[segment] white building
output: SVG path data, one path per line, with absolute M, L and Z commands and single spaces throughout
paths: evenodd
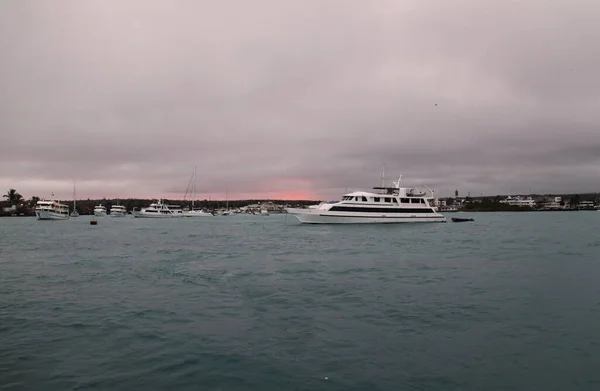
M 578 209 L 589 210 L 595 209 L 594 208 L 594 202 L 592 201 L 581 201 L 577 206 Z
M 501 203 L 507 204 L 513 206 L 526 207 L 530 207 L 532 208 L 536 206 L 536 202 L 532 197 L 528 197 L 526 198 L 518 196 L 513 197 L 509 195 L 506 199 L 498 201 Z

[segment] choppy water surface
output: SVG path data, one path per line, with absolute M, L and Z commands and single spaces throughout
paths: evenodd
M 285 216 L 240 216 L 168 220 L 100 218 L 98 226 L 89 226 L 89 215 L 57 223 L 28 218 L 0 218 L 0 389 L 14 390 L 350 390 L 600 390 L 600 212 L 473 214 L 475 222 L 458 224 L 358 226 L 306 226 L 284 222 Z

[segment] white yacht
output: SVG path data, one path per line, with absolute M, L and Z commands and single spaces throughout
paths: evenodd
M 111 208 L 110 212 L 110 216 L 113 217 L 125 217 L 127 214 L 127 210 L 125 206 L 121 205 L 113 205 Z
M 185 211 L 185 213 L 184 213 L 186 217 L 213 217 L 214 215 L 210 212 L 204 210 L 198 209 L 191 209 L 193 210 Z
M 107 214 L 107 210 L 105 206 L 101 205 L 97 205 L 94 209 L 94 215 L 97 216 L 106 216 Z
M 393 187 L 375 187 L 373 192 L 357 191 L 344 194 L 341 201 L 330 203 L 324 202 L 318 205 L 306 209 L 300 208 L 286 208 L 287 213 L 295 215 L 301 223 L 321 224 L 395 223 L 434 222 L 446 222 L 446 218 L 441 214 L 435 211 L 432 205 L 434 198 L 432 190 L 430 196 L 426 196 L 426 192 L 421 192 L 414 188 L 408 188 L 400 187 L 401 177 L 393 182 Z
M 38 220 L 65 220 L 69 219 L 69 209 L 68 205 L 62 204 L 56 201 L 50 200 L 39 200 L 36 204 L 35 212 Z
M 134 208 L 133 213 L 134 217 L 149 218 L 167 218 L 186 217 L 183 211 L 179 205 L 168 205 L 163 203 L 162 200 L 158 200 L 156 203 L 152 203 L 148 208 L 142 208 L 140 212 Z

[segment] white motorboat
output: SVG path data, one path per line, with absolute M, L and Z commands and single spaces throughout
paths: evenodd
M 286 208 L 287 213 L 294 215 L 301 223 L 316 224 L 350 224 L 373 223 L 404 223 L 427 222 L 446 222 L 446 217 L 435 211 L 432 205 L 434 199 L 433 190 L 430 197 L 425 192 L 421 192 L 414 188 L 405 188 L 400 186 L 401 178 L 393 182 L 393 187 L 375 187 L 373 192 L 357 191 L 344 194 L 341 201 L 330 203 L 325 202 L 309 208 Z
M 210 212 L 204 210 L 198 209 L 191 209 L 193 210 L 185 211 L 184 213 L 186 217 L 213 217 L 214 215 Z
M 142 208 L 140 212 L 134 208 L 133 213 L 134 217 L 147 218 L 170 218 L 185 217 L 184 213 L 180 206 L 176 205 L 168 205 L 163 203 L 162 200 L 158 200 L 156 203 L 152 203 L 148 208 Z
M 57 201 L 49 200 L 41 200 L 36 203 L 35 213 L 39 221 L 40 220 L 65 220 L 69 219 L 69 209 L 68 205 L 61 204 Z
M 112 205 L 110 211 L 110 216 L 113 217 L 125 217 L 127 214 L 127 210 L 125 206 L 121 205 Z
M 97 205 L 96 207 L 95 205 L 94 212 L 93 210 L 95 216 L 106 216 L 107 214 L 107 210 L 105 206 L 101 205 Z

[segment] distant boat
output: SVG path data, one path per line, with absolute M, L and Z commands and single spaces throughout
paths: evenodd
M 62 204 L 56 201 L 52 200 L 39 200 L 36 205 L 35 212 L 38 220 L 65 220 L 69 219 L 69 209 L 68 205 Z
M 99 206 L 95 206 L 94 211 L 94 215 L 97 216 L 105 216 L 107 215 L 107 211 L 106 207 L 102 205 L 97 205 Z
M 125 206 L 121 205 L 113 205 L 111 208 L 110 212 L 110 216 L 113 217 L 124 217 L 127 215 L 127 211 Z
M 452 217 L 451 220 L 453 222 L 465 222 L 474 221 L 474 219 L 472 218 L 458 218 Z
M 150 206 L 139 211 L 134 207 L 133 213 L 134 217 L 147 218 L 170 218 L 185 217 L 183 210 L 177 205 L 168 205 L 163 203 L 162 200 L 158 200 L 158 202 L 150 204 Z
M 229 208 L 228 203 L 228 194 L 227 189 L 225 193 L 226 202 L 226 206 L 225 210 L 218 212 L 218 215 L 224 216 L 228 216 L 232 215 L 232 213 Z
M 192 176 L 191 183 L 192 188 L 191 193 L 191 210 L 183 212 L 186 217 L 212 217 L 213 215 L 212 213 L 205 211 L 201 209 L 194 209 L 194 201 L 196 197 L 196 167 L 194 167 L 194 171 Z
M 215 216 L 211 213 L 203 210 L 198 209 L 187 211 L 184 213 L 186 217 L 210 217 Z
M 73 217 L 79 217 L 79 214 L 76 208 L 76 193 L 75 180 L 74 178 L 74 183 L 73 200 L 73 210 L 70 216 Z

